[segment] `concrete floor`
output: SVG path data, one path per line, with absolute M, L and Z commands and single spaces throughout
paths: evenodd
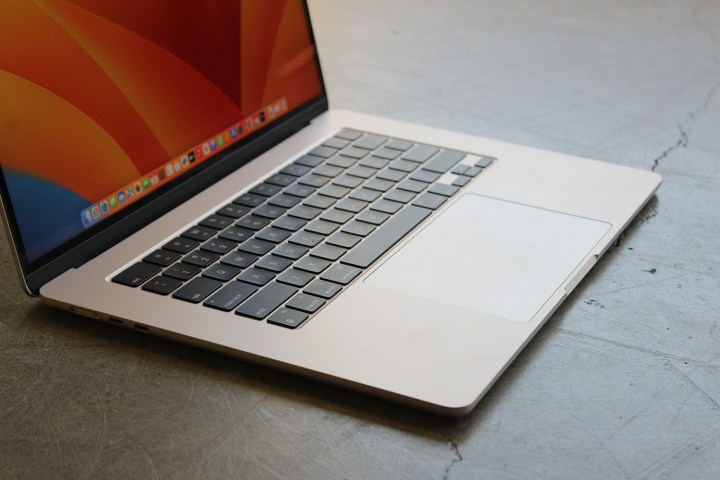
M 661 172 L 665 183 L 621 239 L 540 332 L 470 416 L 456 420 L 440 418 L 236 360 L 84 320 L 51 309 L 23 295 L 16 280 L 6 239 L 0 240 L 0 473 L 3 478 L 390 478 L 397 479 L 486 478 L 581 478 L 585 479 L 720 478 L 720 160 L 720 3 L 714 0 L 658 1 L 450 1 L 312 0 L 311 7 L 332 106 L 376 114 Z

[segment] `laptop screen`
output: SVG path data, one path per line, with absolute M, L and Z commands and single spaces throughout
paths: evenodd
M 188 3 L 171 0 L 38 0 L 0 2 L 0 159 L 3 199 L 15 237 L 19 240 L 21 261 L 30 264 L 73 240 L 112 222 L 113 218 L 167 187 L 260 131 L 280 122 L 291 112 L 324 92 L 304 3 L 300 0 L 196 0 Z

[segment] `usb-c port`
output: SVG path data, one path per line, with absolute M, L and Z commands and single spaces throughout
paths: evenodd
M 150 329 L 146 326 L 139 324 L 135 323 L 133 327 L 144 332 L 149 332 Z

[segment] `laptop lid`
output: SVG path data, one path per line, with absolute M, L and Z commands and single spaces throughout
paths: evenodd
M 301 128 L 328 106 L 305 1 L 299 0 L 202 0 L 178 5 L 173 0 L 38 0 L 1 2 L 0 7 L 0 145 L 0 191 L 7 232 L 14 245 L 18 265 L 27 291 L 35 295 L 42 285 L 59 274 L 90 259 Z

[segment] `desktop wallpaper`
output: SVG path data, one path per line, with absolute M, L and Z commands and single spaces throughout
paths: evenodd
M 81 210 L 249 114 L 282 97 L 291 109 L 320 94 L 322 90 L 302 0 L 1 0 L 0 15 L 0 162 L 27 259 L 30 263 L 82 232 Z

